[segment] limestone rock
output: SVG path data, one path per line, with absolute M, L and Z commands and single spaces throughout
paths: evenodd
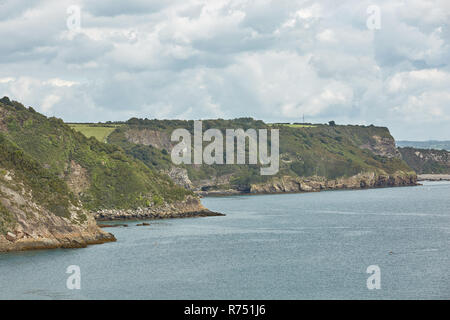
M 14 241 L 15 241 L 17 237 L 16 236 L 14 233 L 8 232 L 7 232 L 5 236 L 6 239 L 13 242 Z

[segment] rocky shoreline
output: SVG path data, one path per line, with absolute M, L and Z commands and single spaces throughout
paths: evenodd
M 421 174 L 419 175 L 418 176 L 418 181 L 450 181 L 450 174 Z
M 180 218 L 206 217 L 213 216 L 224 216 L 224 214 L 211 211 L 204 207 L 198 198 L 193 196 L 188 196 L 186 200 L 162 205 L 143 208 L 123 210 L 117 209 L 106 209 L 98 211 L 94 214 L 95 220 L 100 221 L 127 220 L 153 220 L 157 219 Z
M 23 221 L 19 221 L 19 224 L 15 230 L 7 232 L 5 235 L 0 235 L 0 252 L 23 251 L 44 249 L 67 248 L 83 248 L 95 244 L 102 244 L 108 242 L 113 242 L 117 240 L 112 234 L 104 231 L 99 228 L 93 218 L 89 217 L 85 224 L 77 225 L 72 225 L 64 218 L 53 216 L 52 224 L 38 222 L 30 228 Z
M 72 248 L 84 248 L 90 245 L 107 243 L 108 242 L 115 242 L 116 238 L 112 234 L 104 232 L 100 232 L 94 235 L 90 233 L 85 232 L 77 234 L 57 234 L 52 237 L 29 237 L 16 240 L 12 239 L 5 241 L 4 239 L 0 240 L 0 252 L 25 251 L 45 249 L 54 249 L 61 248 L 65 249 Z
M 51 210 L 37 203 L 34 199 L 31 192 L 25 189 L 20 179 L 15 179 L 16 175 L 11 171 L 4 170 L 5 175 L 0 177 L 0 252 L 5 252 L 44 249 L 65 248 L 81 248 L 89 245 L 115 241 L 114 235 L 101 230 L 92 216 L 80 206 L 70 205 L 69 210 L 69 215 L 57 215 Z
M 404 186 L 413 186 L 417 185 L 417 177 L 415 173 L 409 172 L 397 172 L 391 175 L 378 174 L 373 172 L 361 173 L 351 177 L 332 180 L 327 180 L 326 178 L 317 176 L 308 178 L 287 176 L 274 178 L 270 182 L 258 184 L 252 184 L 249 189 L 241 191 L 233 189 L 221 190 L 198 191 L 197 194 L 204 197 L 209 196 L 225 196 L 240 195 L 263 194 L 292 193 L 315 192 L 330 190 L 361 189 Z
M 134 220 L 144 220 L 178 218 L 218 216 L 225 216 L 223 214 L 209 210 L 202 205 L 198 197 L 194 196 L 189 196 L 183 201 L 177 202 L 133 210 L 120 210 L 116 209 L 106 210 L 101 210 L 92 214 L 86 213 L 87 220 L 83 223 L 79 224 L 73 224 L 69 222 L 69 219 L 58 217 L 44 210 L 45 214 L 38 216 L 36 214 L 35 219 L 25 218 L 26 214 L 19 211 L 17 213 L 18 222 L 15 228 L 0 236 L 0 252 L 5 252 L 62 248 L 83 248 L 90 245 L 117 241 L 113 234 L 103 231 L 97 221 Z

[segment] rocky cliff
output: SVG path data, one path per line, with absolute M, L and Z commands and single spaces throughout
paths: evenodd
M 357 189 L 383 187 L 405 186 L 414 185 L 417 183 L 417 176 L 412 172 L 396 172 L 393 174 L 379 174 L 372 172 L 367 172 L 348 177 L 343 177 L 336 179 L 328 180 L 323 177 L 311 177 L 305 178 L 285 176 L 280 178 L 276 178 L 269 182 L 261 184 L 252 184 L 249 193 L 273 193 L 296 192 L 309 192 L 327 190 L 350 189 Z
M 450 174 L 450 152 L 445 150 L 424 149 L 420 149 L 408 147 L 403 148 L 398 148 L 404 161 L 419 174 Z
M 138 219 L 147 219 L 145 220 L 154 219 L 177 218 L 195 217 L 218 216 L 223 216 L 223 214 L 211 211 L 203 206 L 198 198 L 194 196 L 188 196 L 185 200 L 159 206 L 152 206 L 141 208 L 124 210 L 110 209 L 99 210 L 95 215 L 95 218 L 99 221 L 121 220 Z
M 59 248 L 73 248 L 84 247 L 90 244 L 97 244 L 116 240 L 112 234 L 102 231 L 97 225 L 92 215 L 76 203 L 70 203 L 64 215 L 57 211 L 51 210 L 48 205 L 36 199 L 28 181 L 12 170 L 0 168 L 0 252 L 24 250 Z M 45 184 L 41 186 L 42 188 L 46 188 Z
M 369 141 L 359 147 L 365 149 L 371 150 L 374 154 L 381 156 L 391 158 L 400 158 L 401 156 L 399 151 L 397 150 L 395 141 L 393 136 L 381 137 L 377 135 L 373 135 Z
M 156 130 L 142 129 L 133 128 L 125 132 L 126 139 L 130 142 L 135 144 L 139 144 L 147 146 L 152 146 L 159 149 L 165 149 L 170 152 L 174 146 L 170 140 L 170 136 L 164 132 Z
M 121 147 L 130 155 L 142 161 L 152 169 L 168 173 L 175 183 L 202 195 L 229 194 L 239 194 L 249 192 L 285 192 L 304 191 L 293 181 L 321 181 L 323 189 L 333 189 L 343 185 L 350 185 L 353 189 L 358 183 L 352 183 L 351 178 L 372 173 L 380 180 L 376 182 L 369 179 L 362 183 L 365 187 L 381 185 L 415 184 L 415 175 L 407 182 L 391 182 L 403 176 L 397 172 L 412 172 L 413 170 L 404 162 L 388 129 L 383 127 L 346 125 L 329 125 L 317 124 L 311 125 L 269 124 L 249 118 L 241 118 L 230 120 L 203 120 L 203 129 L 216 128 L 224 133 L 226 129 L 278 129 L 280 134 L 280 171 L 275 177 L 260 175 L 260 165 L 189 165 L 173 166 L 167 151 L 173 149 L 169 139 L 172 130 L 183 128 L 192 131 L 194 121 L 132 119 L 109 135 L 108 141 Z M 277 188 L 277 182 L 282 181 L 288 184 L 288 180 L 292 182 L 293 186 Z

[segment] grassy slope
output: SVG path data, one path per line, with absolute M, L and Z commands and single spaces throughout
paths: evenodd
M 26 154 L 15 144 L 7 138 L 4 134 L 0 133 L 0 183 L 9 188 L 15 189 L 17 188 L 4 177 L 7 172 L 13 172 L 15 182 L 20 181 L 24 189 L 31 192 L 33 200 L 58 216 L 69 218 L 71 214 L 69 210 L 72 205 L 76 206 L 77 202 L 75 197 L 68 187 L 66 183 L 55 174 L 44 168 L 35 160 Z M 7 211 L 0 202 L 0 234 L 4 234 L 8 227 L 14 224 L 14 215 Z M 8 198 L 9 196 L 0 192 L 0 197 Z
M 71 204 L 75 205 L 76 201 L 74 196 L 68 188 L 66 183 L 53 172 L 42 167 L 38 162 L 28 155 L 14 143 L 7 138 L 4 134 L 0 133 L 0 163 L 2 168 L 8 170 L 13 170 L 15 176 L 27 186 L 32 192 L 34 200 L 59 216 L 69 217 L 69 211 L 68 209 Z
M 70 127 L 75 130 L 83 134 L 84 135 L 89 138 L 92 137 L 96 138 L 98 141 L 102 142 L 106 142 L 107 137 L 120 125 L 108 125 L 88 124 L 69 124 Z
M 276 128 L 280 130 L 280 153 L 281 159 L 279 176 L 286 175 L 307 177 L 317 175 L 331 179 L 350 176 L 366 171 L 391 174 L 397 171 L 412 172 L 411 168 L 402 160 L 395 158 L 391 159 L 375 155 L 371 151 L 360 149 L 361 145 L 375 142 L 373 136 L 378 136 L 382 138 L 392 138 L 387 128 L 368 126 L 331 126 L 325 125 L 303 126 L 295 126 L 279 124 L 266 124 L 261 121 L 256 121 L 250 118 L 243 118 L 232 120 L 203 120 L 203 130 L 210 128 L 241 128 L 245 129 L 252 128 Z M 193 121 L 165 120 L 146 120 L 130 119 L 127 124 L 115 130 L 108 138 L 109 142 L 120 146 L 129 154 L 141 160 L 150 167 L 156 169 L 166 169 L 171 166 L 170 157 L 164 150 L 128 143 L 125 137 L 125 131 L 131 128 L 157 130 L 169 136 L 175 128 L 185 128 L 192 132 Z M 211 166 L 204 165 L 200 166 L 185 166 L 188 170 L 189 177 L 194 181 L 209 178 L 216 175 L 232 174 L 231 185 L 236 186 L 247 186 L 251 183 L 262 182 L 272 177 L 259 175 L 259 166 L 253 165 L 231 165 L 215 165 Z
M 52 118 L 47 118 L 31 109 L 26 108 L 18 102 L 11 102 L 5 98 L 0 101 L 0 125 L 6 128 L 8 139 L 14 142 L 21 151 L 47 169 L 53 175 L 67 177 L 70 173 L 69 164 L 72 160 L 86 169 L 90 187 L 79 196 L 88 210 L 97 210 L 103 208 L 134 208 L 147 205 L 152 202 L 159 204 L 165 201 L 170 202 L 183 199 L 188 192 L 174 185 L 168 177 L 150 169 L 141 162 L 133 159 L 125 154 L 119 147 L 102 143 L 93 138 L 87 138 L 82 134 L 73 130 L 60 119 Z

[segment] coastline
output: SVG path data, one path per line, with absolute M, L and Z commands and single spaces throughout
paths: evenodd
M 155 220 L 160 219 L 183 218 L 205 217 L 214 216 L 224 216 L 224 214 L 211 211 L 202 205 L 198 197 L 193 196 L 189 196 L 184 200 L 175 202 L 170 204 L 166 203 L 160 206 L 157 206 L 145 208 L 123 210 L 117 209 L 106 209 L 95 212 L 93 217 L 98 221 L 110 221 L 141 220 Z
M 184 200 L 169 204 L 166 203 L 160 206 L 130 210 L 111 209 L 88 214 L 88 219 L 84 225 L 70 225 L 66 219 L 52 216 L 50 213 L 47 213 L 48 220 L 36 222 L 33 230 L 28 227 L 24 229 L 21 227 L 13 232 L 9 232 L 4 235 L 0 235 L 0 253 L 49 249 L 85 248 L 89 245 L 100 244 L 116 241 L 115 235 L 102 230 L 102 225 L 97 222 L 118 221 L 128 221 L 202 217 L 217 216 L 224 216 L 224 214 L 209 210 L 202 205 L 199 198 L 195 196 L 189 196 Z M 22 225 L 27 225 L 22 218 Z
M 450 174 L 421 174 L 417 175 L 417 180 L 420 181 L 450 181 Z
M 116 238 L 113 234 L 103 231 L 96 224 L 91 226 L 86 230 L 80 232 L 76 231 L 68 234 L 66 233 L 55 233 L 48 236 L 30 237 L 25 237 L 13 241 L 6 239 L 0 239 L 0 254 L 9 252 L 26 251 L 49 249 L 59 249 L 84 248 L 90 245 L 107 243 L 108 242 L 115 242 Z
M 248 190 L 224 189 L 204 191 L 197 191 L 196 194 L 202 197 L 219 196 L 247 195 L 268 194 L 293 193 L 301 193 L 340 190 L 352 190 L 393 187 L 406 186 L 414 186 L 418 185 L 417 181 L 417 177 L 415 173 L 396 172 L 395 174 L 389 175 L 377 174 L 372 172 L 358 174 L 354 176 L 346 178 L 340 178 L 333 180 L 328 180 L 323 177 L 296 177 L 288 176 L 278 177 L 266 183 L 256 184 L 252 184 Z
M 235 192 L 235 190 L 231 190 L 228 193 L 227 190 L 223 190 L 215 192 L 200 192 L 196 193 L 202 198 L 226 197 L 253 196 L 275 195 L 286 194 L 296 194 L 317 193 L 322 192 L 345 191 L 368 190 L 379 189 L 398 188 L 419 186 L 423 185 L 419 183 L 408 185 L 386 186 L 378 186 L 359 188 L 350 188 L 328 189 L 308 191 L 297 191 L 275 192 L 260 192 L 256 193 L 244 192 Z M 420 180 L 423 181 L 432 181 L 430 180 Z M 435 180 L 438 181 L 447 181 L 445 180 Z
M 72 228 L 67 227 L 64 219 L 57 219 L 64 228 L 56 230 L 50 228 L 38 234 L 28 232 L 17 233 L 0 237 L 0 252 L 61 248 L 82 248 L 92 244 L 99 244 L 117 240 L 112 234 L 102 231 L 98 222 L 117 221 L 146 220 L 219 216 L 224 216 L 224 214 L 212 211 L 203 206 L 199 197 L 212 196 L 253 195 L 314 192 L 340 190 L 351 190 L 405 186 L 417 186 L 417 176 L 412 173 L 400 172 L 390 175 L 377 174 L 373 172 L 359 174 L 351 177 L 328 180 L 322 177 L 312 177 L 304 178 L 287 176 L 274 178 L 270 182 L 251 185 L 249 191 L 227 190 L 219 190 L 204 192 L 197 192 L 197 196 L 191 195 L 181 201 L 143 208 L 123 210 L 117 209 L 104 209 L 89 215 L 90 217 L 84 227 Z

